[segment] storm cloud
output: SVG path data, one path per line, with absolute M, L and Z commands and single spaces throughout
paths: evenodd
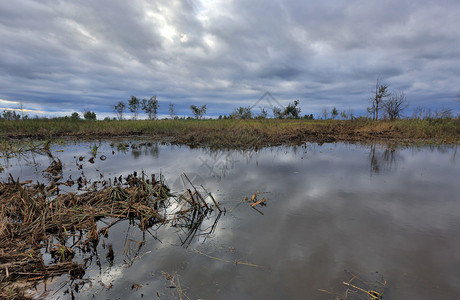
M 119 101 L 127 101 L 132 94 L 142 99 L 156 95 L 160 103 L 160 114 L 168 115 L 168 103 L 174 103 L 178 114 L 190 114 L 190 104 L 207 104 L 209 115 L 229 114 L 236 106 L 251 106 L 268 90 L 283 106 L 298 98 L 303 113 L 319 115 L 323 108 L 351 109 L 357 114 L 364 114 L 377 77 L 394 89 L 405 91 L 411 108 L 418 106 L 432 108 L 449 107 L 459 112 L 460 105 L 454 101 L 460 91 L 460 3 L 456 0 L 410 0 L 368 1 L 359 0 L 303 1 L 184 0 L 150 1 L 145 0 L 55 1 L 16 0 L 0 2 L 0 108 L 15 108 L 20 103 L 32 113 L 43 111 L 45 115 L 67 115 L 74 111 L 93 110 L 100 116 L 113 116 L 113 106 Z

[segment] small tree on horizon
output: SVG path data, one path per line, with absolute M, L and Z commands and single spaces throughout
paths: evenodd
M 20 120 L 21 117 L 19 113 L 18 115 L 15 110 L 11 110 L 5 109 L 4 111 L 3 109 L 2 117 L 4 120 L 15 121 Z
M 169 112 L 171 119 L 174 119 L 175 117 L 175 110 L 174 105 L 175 104 L 171 103 L 169 105 Z
M 192 112 L 196 119 L 201 119 L 206 113 L 207 109 L 206 104 L 205 104 L 201 106 L 191 105 L 190 107 L 192 111 Z
M 274 118 L 281 119 L 283 118 L 283 112 L 280 107 L 275 106 L 272 108 L 273 116 Z
M 388 99 L 382 103 L 382 107 L 386 116 L 391 120 L 395 120 L 400 118 L 401 113 L 408 105 L 404 92 L 400 91 L 395 91 L 397 92 L 392 92 Z
M 353 120 L 355 117 L 352 109 L 350 108 L 349 108 L 347 113 L 348 119 Z
M 374 94 L 375 95 L 368 100 L 370 101 L 372 106 L 367 109 L 368 111 L 372 116 L 373 120 L 378 120 L 379 116 L 379 110 L 383 102 L 386 98 L 390 96 L 390 92 L 388 90 L 388 85 L 382 84 L 380 78 L 377 78 Z
M 251 107 L 238 107 L 240 108 L 236 108 L 231 115 L 233 118 L 238 119 L 251 119 L 252 117 Z
M 89 120 L 92 121 L 96 120 L 96 113 L 94 112 L 92 112 L 88 110 L 86 111 L 85 111 L 83 115 L 85 120 Z
M 25 109 L 23 104 L 21 101 L 18 107 L 19 110 L 21 114 L 21 119 L 25 120 L 24 119 L 24 109 Z
M 70 117 L 71 120 L 80 120 L 80 116 L 77 112 L 73 112 Z
M 157 111 L 159 106 L 156 96 L 152 96 L 149 100 L 143 99 L 142 102 L 142 108 L 144 112 L 148 115 L 149 120 L 153 120 L 156 119 L 157 115 Z
M 323 119 L 326 120 L 329 113 L 327 108 L 323 108 L 322 113 Z
M 331 112 L 331 118 L 334 120 L 338 115 L 338 111 L 336 107 L 333 107 L 332 111 Z
M 290 104 L 285 108 L 283 112 L 283 116 L 286 118 L 294 119 L 298 119 L 301 111 L 301 107 L 297 107 L 299 103 L 299 100 L 295 100 L 294 103 L 295 104 Z
M 266 119 L 268 115 L 268 113 L 265 108 L 261 108 L 261 111 L 259 115 L 258 114 L 256 118 L 259 119 Z
M 123 119 L 123 114 L 126 108 L 126 106 L 124 102 L 123 101 L 119 101 L 117 105 L 114 106 L 114 110 L 117 115 L 118 119 L 121 120 Z
M 128 101 L 130 111 L 134 114 L 133 119 L 137 120 L 139 108 L 140 108 L 140 102 L 139 98 L 135 97 L 136 96 L 131 96 L 131 99 L 129 100 Z
M 434 118 L 439 119 L 449 119 L 453 118 L 453 109 L 446 107 L 442 106 L 439 110 L 437 108 L 434 113 Z

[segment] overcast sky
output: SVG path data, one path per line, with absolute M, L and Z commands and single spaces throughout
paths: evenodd
M 283 106 L 299 98 L 302 112 L 319 116 L 323 108 L 351 109 L 357 114 L 364 113 L 377 77 L 394 89 L 401 89 L 406 93 L 410 106 L 405 115 L 411 115 L 413 107 L 420 106 L 435 109 L 444 106 L 460 112 L 460 104 L 454 101 L 460 92 L 460 1 L 456 0 L 282 0 L 218 0 L 184 1 L 176 0 L 97 0 L 2 0 L 0 6 L 0 109 L 15 108 L 21 103 L 32 115 L 69 115 L 72 111 L 94 110 L 100 118 L 113 115 L 113 106 L 119 101 L 126 101 L 133 95 L 143 99 L 156 95 L 160 104 L 160 114 L 168 115 L 168 103 L 174 103 L 178 115 L 190 114 L 189 106 L 207 104 L 209 115 L 230 114 L 235 107 L 252 105 L 268 90 Z

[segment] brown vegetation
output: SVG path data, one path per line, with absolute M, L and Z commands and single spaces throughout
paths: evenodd
M 249 148 L 280 145 L 285 144 L 301 144 L 307 142 L 316 142 L 320 143 L 346 141 L 367 143 L 372 142 L 447 143 L 460 143 L 460 119 L 418 119 L 387 121 L 382 120 L 374 121 L 364 118 L 353 120 L 282 120 L 278 119 L 248 120 L 239 119 L 213 120 L 173 120 L 103 121 L 36 120 L 14 121 L 0 121 L 1 137 L 9 139 L 34 138 L 82 138 L 97 139 L 113 137 L 123 137 L 144 136 L 159 140 L 165 140 L 173 143 L 194 146 L 203 146 L 233 148 Z
M 101 236 L 107 236 L 110 226 L 124 219 L 137 220 L 137 224 L 142 231 L 156 225 L 160 226 L 167 223 L 175 227 L 184 228 L 187 235 L 185 241 L 190 242 L 196 232 L 200 230 L 200 225 L 203 220 L 214 207 L 221 209 L 209 193 L 201 195 L 190 181 L 191 188 L 177 198 L 172 196 L 162 180 L 156 180 L 152 174 L 151 178 L 138 177 L 135 173 L 126 177 L 124 185 L 112 186 L 80 194 L 70 192 L 51 197 L 50 188 L 40 184 L 32 185 L 28 182 L 20 182 L 10 177 L 7 182 L 0 183 L 0 299 L 17 299 L 28 298 L 25 289 L 51 277 L 66 274 L 72 279 L 83 278 L 86 266 L 84 262 L 77 262 L 72 259 L 78 250 L 81 254 L 90 253 L 92 248 L 96 247 Z M 98 228 L 96 221 L 106 218 L 112 222 L 104 228 Z M 44 261 L 42 253 L 43 248 L 53 259 L 52 263 Z M 178 204 L 174 211 L 167 211 L 172 199 Z M 113 260 L 113 250 L 110 245 L 106 258 Z M 210 204 L 205 201 L 209 195 L 214 205 Z

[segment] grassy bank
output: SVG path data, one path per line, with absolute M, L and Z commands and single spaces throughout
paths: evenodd
M 276 119 L 254 120 L 162 120 L 150 121 L 146 120 L 102 121 L 74 121 L 57 119 L 43 120 L 5 121 L 0 119 L 0 137 L 5 140 L 10 139 L 35 138 L 45 139 L 54 138 L 84 138 L 95 139 L 122 136 L 146 136 L 158 139 L 166 139 L 174 143 L 196 146 L 227 147 L 257 147 L 287 144 L 298 144 L 306 142 L 317 142 L 321 143 L 338 141 L 363 142 L 453 143 L 460 143 L 460 119 L 405 120 L 389 121 L 373 121 L 366 119 L 361 119 L 349 121 L 339 120 L 282 120 Z

